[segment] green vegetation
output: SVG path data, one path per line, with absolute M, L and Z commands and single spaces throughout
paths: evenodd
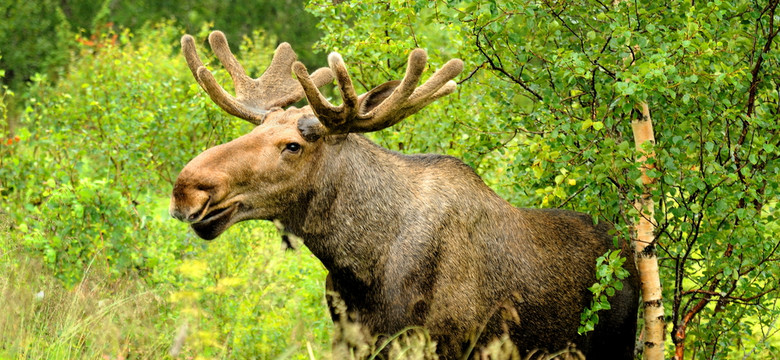
M 780 243 L 780 176 L 780 44 L 777 2 L 638 2 L 416 1 L 348 1 L 332 7 L 325 1 L 312 1 L 308 8 L 323 19 L 321 48 L 336 49 L 357 68 L 357 83 L 373 85 L 398 76 L 409 49 L 419 46 L 430 50 L 432 68 L 455 56 L 467 63 L 458 92 L 376 138 L 389 148 L 450 153 L 472 164 L 492 187 L 516 205 L 573 208 L 616 224 L 618 238 L 628 239 L 639 215 L 632 205 L 642 191 L 630 123 L 641 116 L 639 104 L 648 103 L 655 126 L 655 168 L 648 173 L 659 182 L 652 195 L 656 202 L 657 241 L 668 326 L 667 357 L 673 356 L 672 346 L 683 343 L 685 358 L 777 358 L 780 351 L 779 253 Z
M 333 332 L 324 302 L 324 268 L 306 249 L 283 251 L 275 227 L 258 221 L 239 224 L 213 242 L 204 242 L 167 215 L 168 196 L 179 169 L 199 152 L 247 132 L 252 127 L 221 112 L 198 87 L 178 53 L 178 38 L 187 30 L 203 40 L 212 27 L 224 30 L 251 74 L 264 68 L 277 41 L 289 41 L 311 68 L 324 62 L 325 55 L 312 56 L 306 47 L 322 33 L 317 49 L 340 51 L 362 91 L 402 75 L 410 48 L 427 48 L 432 69 L 457 56 L 467 63 L 458 92 L 429 106 L 424 112 L 372 137 L 392 150 L 454 154 L 473 166 L 497 192 L 517 206 L 569 208 L 594 214 L 594 220 L 614 222 L 618 239 L 629 239 L 638 212 L 631 205 L 641 192 L 630 123 L 640 115 L 636 104 L 647 102 L 656 126 L 655 190 L 657 235 L 669 336 L 667 356 L 676 342 L 684 344 L 684 358 L 780 358 L 780 252 L 780 85 L 778 1 L 678 2 L 643 4 L 634 2 L 418 1 L 309 1 L 308 10 L 319 22 L 292 5 L 284 8 L 257 0 L 230 7 L 222 2 L 140 2 L 104 1 L 101 8 L 81 1 L 0 1 L 4 17 L 0 27 L 0 359 L 259 358 L 329 358 Z M 591 326 L 620 272 L 621 259 L 606 255 L 599 267 L 604 280 L 592 288 L 598 299 L 584 317 L 583 330 Z M 391 347 L 395 354 L 426 353 L 431 345 L 424 334 L 412 331 Z M 231 83 L 220 66 L 210 66 L 222 83 Z M 351 331 L 346 324 L 336 331 L 343 336 Z M 509 351 L 494 343 L 496 353 Z
M 270 36 L 284 36 L 283 40 L 295 44 L 301 59 L 311 64 L 325 65 L 325 61 L 311 52 L 311 46 L 321 35 L 311 24 L 317 20 L 303 9 L 303 0 L 282 1 L 255 0 L 232 3 L 216 0 L 186 1 L 154 0 L 133 1 L 121 0 L 38 0 L 34 1 L 16 0 L 0 0 L 0 53 L 4 58 L 0 60 L 0 68 L 7 71 L 6 76 L 0 80 L 0 84 L 7 84 L 13 89 L 19 89 L 37 73 L 55 76 L 65 70 L 70 61 L 69 52 L 74 46 L 73 40 L 76 35 L 80 35 L 82 43 L 95 42 L 107 28 L 125 28 L 136 31 L 147 25 L 169 20 L 191 33 L 198 31 L 203 24 L 210 23 L 214 28 L 230 30 L 225 33 L 232 44 L 239 44 L 241 38 L 260 29 Z
M 229 117 L 217 109 L 192 80 L 182 58 L 169 52 L 183 32 L 168 24 L 142 29 L 138 34 L 107 32 L 93 43 L 80 45 L 67 73 L 53 83 L 43 76 L 36 76 L 28 91 L 22 128 L 8 141 L 5 133 L 0 153 L 0 189 L 2 193 L 0 252 L 0 358 L 166 358 L 176 345 L 177 333 L 189 334 L 176 351 L 177 357 L 219 357 L 264 358 L 297 355 L 329 353 L 330 322 L 324 302 L 324 269 L 306 250 L 283 252 L 276 229 L 270 223 L 243 223 L 212 244 L 202 241 L 167 214 L 168 199 L 177 171 L 198 152 L 246 132 L 250 127 Z M 273 49 L 262 37 L 248 38 L 241 52 L 271 54 Z

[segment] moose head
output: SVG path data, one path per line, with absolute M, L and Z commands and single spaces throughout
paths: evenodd
M 250 133 L 201 153 L 183 168 L 174 186 L 170 210 L 171 216 L 186 222 L 204 239 L 214 239 L 236 222 L 252 219 L 274 220 L 288 232 L 299 236 L 329 272 L 326 282 L 333 320 L 345 319 L 334 310 L 336 299 L 346 305 L 346 315 L 374 336 L 391 335 L 410 327 L 424 327 L 437 343 L 437 352 L 447 359 L 470 355 L 468 350 L 507 334 L 524 355 L 538 349 L 555 351 L 573 344 L 590 358 L 632 359 L 639 287 L 633 262 L 626 263 L 630 275 L 611 299 L 611 309 L 600 312 L 600 322 L 590 334 L 579 335 L 580 314 L 593 298 L 588 288 L 596 281 L 595 260 L 613 246 L 608 223 L 594 224 L 590 215 L 564 210 L 517 209 L 494 193 L 471 168 L 456 158 L 442 155 L 404 155 L 379 147 L 360 134 L 390 127 L 437 99 L 456 90 L 454 79 L 464 67 L 460 60 L 450 60 L 418 87 L 427 60 L 424 50 L 411 51 L 405 75 L 401 81 L 390 81 L 358 96 L 340 55 L 333 53 L 328 57 L 329 69 L 319 69 L 310 75 L 287 43 L 280 44 L 267 71 L 256 80 L 249 77 L 232 54 L 222 33 L 213 31 L 208 40 L 235 83 L 236 97 L 225 91 L 199 59 L 191 35 L 182 37 L 182 49 L 193 75 L 212 100 L 229 113 L 258 125 Z M 317 89 L 335 78 L 344 103 L 333 106 Z M 290 106 L 305 96 L 310 105 L 300 108 Z M 631 257 L 630 250 L 623 246 L 623 256 Z
M 232 78 L 235 85 L 236 97 L 232 96 L 219 85 L 210 71 L 204 66 L 196 52 L 193 37 L 185 35 L 181 42 L 186 61 L 193 75 L 212 100 L 228 113 L 257 125 L 250 133 L 232 141 L 209 149 L 192 160 L 181 172 L 174 187 L 170 210 L 171 216 L 189 223 L 198 235 L 205 239 L 213 239 L 236 222 L 252 219 L 276 219 L 309 192 L 317 170 L 326 165 L 331 147 L 338 147 L 346 134 L 377 131 L 392 126 L 435 100 L 454 91 L 457 85 L 451 80 L 461 72 L 463 65 L 461 60 L 451 60 L 421 86 L 416 87 L 426 66 L 426 52 L 420 48 L 411 52 L 403 80 L 387 82 L 358 97 L 340 54 L 331 53 L 328 58 L 330 69 L 322 68 L 309 75 L 305 66 L 296 60 L 296 55 L 288 43 L 279 45 L 267 70 L 257 79 L 250 78 L 231 52 L 223 32 L 215 31 L 208 37 L 211 47 Z M 317 89 L 332 81 L 335 74 L 343 101 L 342 105 L 334 106 Z M 284 108 L 302 99 L 305 95 L 310 105 L 299 109 L 294 107 Z

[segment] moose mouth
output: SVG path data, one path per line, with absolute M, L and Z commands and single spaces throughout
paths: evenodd
M 214 210 L 208 213 L 199 221 L 191 224 L 191 226 L 198 236 L 205 240 L 212 240 L 218 236 L 228 228 L 233 223 L 231 220 L 233 216 L 240 204 L 239 203 L 235 203 L 227 207 Z

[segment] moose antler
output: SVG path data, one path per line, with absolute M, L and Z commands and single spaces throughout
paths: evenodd
M 344 103 L 335 107 L 319 92 L 316 80 L 316 72 L 310 77 L 304 65 L 296 61 L 292 69 L 304 90 L 307 99 L 313 111 L 323 126 L 326 134 L 343 134 L 353 132 L 371 132 L 386 128 L 415 113 L 433 101 L 454 91 L 457 84 L 451 80 L 463 70 L 463 62 L 458 59 L 451 60 L 435 73 L 421 87 L 416 87 L 427 62 L 426 52 L 421 49 L 415 49 L 410 54 L 405 77 L 401 80 L 388 82 L 358 97 L 341 56 L 333 51 L 328 58 L 330 68 L 335 74 Z
M 303 98 L 304 94 L 300 84 L 291 76 L 291 67 L 298 57 L 288 43 L 283 43 L 278 46 L 275 52 L 271 63 L 262 76 L 256 79 L 250 78 L 230 50 L 227 40 L 221 31 L 214 31 L 209 36 L 209 42 L 213 50 L 232 78 L 235 86 L 236 96 L 232 96 L 220 86 L 209 70 L 204 66 L 197 53 L 193 36 L 185 35 L 181 38 L 182 51 L 192 74 L 211 99 L 228 113 L 256 124 L 262 123 L 265 115 L 271 108 L 288 106 Z M 333 81 L 333 75 L 330 69 L 321 68 L 312 75 L 312 86 L 318 87 Z

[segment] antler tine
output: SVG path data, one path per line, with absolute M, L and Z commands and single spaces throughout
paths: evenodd
M 305 95 L 313 111 L 318 118 L 326 118 L 330 119 L 338 117 L 337 107 L 333 105 L 323 96 L 310 76 L 304 64 L 300 62 L 295 62 L 292 67 L 293 71 L 304 90 Z
M 410 97 L 411 101 L 423 101 L 422 99 L 426 97 L 433 100 L 451 93 L 455 90 L 457 84 L 451 80 L 453 78 L 463 70 L 463 62 L 459 59 L 452 59 L 445 64 L 442 68 L 438 70 L 422 85 L 416 89 L 414 91 Z
M 435 100 L 451 93 L 456 89 L 457 84 L 452 80 L 463 70 L 463 62 L 459 59 L 453 59 L 447 62 L 442 68 L 437 71 L 420 87 L 415 87 L 425 66 L 427 57 L 424 50 L 418 48 L 410 54 L 406 74 L 401 83 L 390 96 L 363 116 L 370 120 L 360 125 L 368 131 L 374 131 L 388 127 L 415 113 Z
M 340 54 L 333 52 L 328 56 L 328 62 L 331 69 L 334 73 L 338 81 L 340 93 L 342 97 L 343 102 L 341 106 L 344 110 L 343 116 L 345 121 L 354 118 L 358 112 L 358 97 L 355 92 L 353 84 L 348 72 L 345 64 Z
M 314 82 L 309 76 L 305 66 L 301 62 L 296 62 L 293 66 L 293 71 L 296 75 L 301 85 L 313 111 L 323 125 L 332 130 L 343 127 L 349 119 L 353 119 L 357 116 L 358 108 L 358 97 L 355 92 L 354 87 L 342 58 L 338 53 L 333 52 L 328 57 L 328 61 L 331 69 L 338 80 L 339 88 L 343 101 L 342 105 L 336 106 L 329 102 L 320 92 Z
M 235 86 L 236 96 L 232 96 L 219 85 L 209 70 L 204 66 L 197 53 L 192 35 L 185 35 L 181 40 L 184 56 L 193 75 L 212 100 L 228 113 L 256 124 L 261 124 L 266 114 L 271 108 L 288 106 L 304 97 L 301 86 L 290 74 L 291 66 L 297 57 L 289 44 L 283 43 L 278 46 L 271 63 L 261 77 L 257 79 L 250 78 L 230 50 L 227 40 L 221 31 L 213 31 L 208 38 L 213 50 L 232 78 Z M 333 75 L 329 69 L 323 68 L 315 72 L 312 76 L 312 81 L 317 87 L 333 81 Z
M 423 49 L 415 49 L 410 53 L 405 76 L 401 81 L 392 81 L 384 84 L 359 97 L 355 95 L 354 88 L 341 56 L 336 53 L 329 54 L 329 64 L 336 77 L 344 101 L 342 105 L 334 106 L 324 98 L 308 75 L 305 66 L 299 63 L 294 64 L 293 69 L 315 114 L 326 129 L 325 134 L 342 134 L 352 132 L 366 132 L 377 131 L 393 125 L 439 98 L 453 92 L 457 84 L 452 80 L 463 70 L 463 62 L 458 59 L 451 60 L 435 73 L 421 87 L 416 87 L 426 65 L 427 55 Z
M 209 35 L 208 39 L 212 49 L 217 57 L 228 72 L 233 80 L 236 90 L 237 96 L 243 93 L 244 87 L 251 83 L 251 79 L 235 57 L 230 49 L 225 35 L 220 31 L 214 31 Z
M 381 105 L 374 109 L 373 114 L 377 114 L 377 111 L 381 109 L 395 104 L 403 100 L 408 99 L 415 89 L 427 63 L 427 53 L 422 49 L 414 49 L 410 54 L 408 59 L 406 72 L 404 77 L 399 85 L 387 99 L 383 101 Z
M 195 45 L 194 39 L 191 35 L 187 34 L 181 38 L 181 43 L 182 51 L 185 57 L 188 66 L 193 76 L 199 84 L 201 83 L 199 78 L 197 74 L 199 68 L 204 66 L 197 53 Z

